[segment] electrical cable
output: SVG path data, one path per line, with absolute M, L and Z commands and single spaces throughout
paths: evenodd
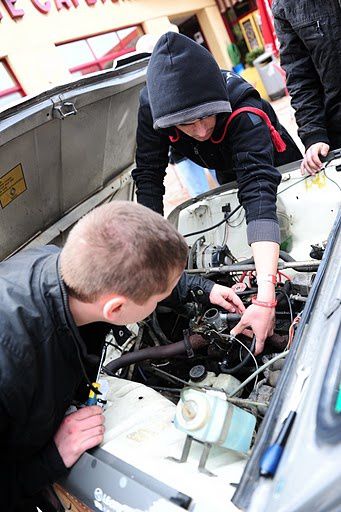
M 338 184 L 338 183 L 328 176 L 325 169 L 323 171 L 327 179 L 329 180 L 337 186 L 340 192 L 341 192 L 341 188 Z
M 171 344 L 172 342 L 167 338 L 165 334 L 162 330 L 160 326 L 157 318 L 156 311 L 154 310 L 151 316 L 152 318 L 152 327 L 154 331 L 154 332 L 159 338 L 163 344 Z
M 240 226 L 243 222 L 245 218 L 245 212 L 241 211 L 239 215 L 234 220 L 234 222 L 238 221 L 238 220 L 241 216 L 241 220 L 236 224 L 230 224 L 232 223 L 227 221 L 227 226 L 232 227 L 230 228 L 235 228 Z
M 251 381 L 253 380 L 253 378 L 259 374 L 268 367 L 276 361 L 282 358 L 287 356 L 289 354 L 289 350 L 287 350 L 283 352 L 279 354 L 278 354 L 270 360 L 268 361 L 260 367 L 254 372 L 244 381 L 229 395 L 229 397 L 233 397 L 234 396 L 241 390 Z
M 225 222 L 228 223 L 228 221 L 242 206 L 240 203 L 229 215 L 223 217 L 225 218 L 216 224 L 204 229 L 189 233 L 183 235 L 184 239 L 191 236 L 198 235 L 217 228 Z M 310 175 L 309 175 L 290 185 L 286 188 L 277 193 L 276 196 L 284 192 L 290 188 L 296 185 L 310 177 Z M 237 227 L 235 226 L 230 226 L 233 227 Z
M 288 350 L 291 346 L 295 333 L 295 328 L 298 324 L 300 320 L 300 317 L 301 313 L 299 313 L 294 319 L 291 324 L 289 328 L 288 334 L 289 334 L 288 338 L 288 342 L 286 348 L 285 346 L 285 350 Z
M 290 319 L 291 323 L 292 323 L 294 319 L 292 307 L 291 303 L 290 298 L 284 289 L 279 289 L 276 293 L 280 294 L 281 293 L 286 299 L 288 304 L 290 315 Z
M 201 234 L 216 228 L 223 224 L 223 223 L 228 221 L 242 206 L 241 204 L 240 204 L 231 212 L 227 215 L 224 216 L 223 220 L 222 220 L 216 224 L 207 228 L 193 232 L 183 235 L 184 239 L 185 238 L 192 236 Z
M 240 406 L 249 407 L 268 407 L 269 403 L 261 403 L 252 401 L 248 399 L 237 398 L 233 398 L 227 394 L 226 390 L 212 386 L 200 386 L 193 384 L 162 370 L 152 367 L 148 367 L 147 370 L 157 373 L 165 376 L 169 379 L 172 379 L 196 390 L 201 391 L 218 391 L 224 393 L 227 400 L 233 404 Z M 181 389 L 169 388 L 163 388 L 159 386 L 148 386 L 156 389 L 168 391 L 181 391 Z
M 306 176 L 285 188 L 286 189 L 281 190 L 276 194 L 277 196 L 286 191 L 294 186 L 295 186 L 302 182 L 311 177 L 311 175 L 308 175 Z
M 153 329 L 149 324 L 149 323 L 145 321 L 141 321 L 140 324 L 146 327 L 151 340 L 152 340 L 155 346 L 160 346 L 161 344 L 158 337 L 157 336 Z
M 243 206 L 240 204 L 229 214 L 224 216 L 224 219 L 214 225 L 204 229 L 194 232 L 183 235 L 184 238 L 207 232 L 216 228 L 223 224 L 225 222 L 227 223 L 230 218 Z M 312 176 L 310 174 L 290 185 L 281 191 L 277 192 L 276 196 L 277 196 L 286 191 L 292 187 L 298 184 Z M 325 168 L 335 159 L 340 157 L 336 154 L 326 163 Z M 327 179 L 331 180 L 341 191 L 341 189 L 337 183 L 326 175 Z
M 253 338 L 252 344 L 250 349 L 242 342 L 237 338 L 234 336 L 230 334 L 229 335 L 219 334 L 223 337 L 227 337 L 226 338 L 235 340 L 247 350 L 249 354 L 245 357 L 243 361 L 234 367 L 229 369 L 228 370 L 223 372 L 224 373 L 233 374 L 240 370 L 241 368 L 245 366 L 250 359 L 251 356 L 253 360 L 257 371 L 258 369 L 258 364 L 256 359 L 254 356 L 253 351 L 255 347 L 256 343 L 256 338 L 254 335 Z M 256 386 L 258 379 L 258 374 L 256 374 L 256 379 L 254 384 L 254 388 Z
M 158 391 L 170 392 L 173 393 L 180 394 L 182 390 L 181 388 L 175 388 L 165 387 L 154 385 L 148 385 L 148 387 Z
M 119 345 L 114 343 L 110 341 L 111 342 L 106 342 L 107 347 L 108 346 L 111 346 L 118 350 L 121 353 L 123 353 L 123 349 Z
M 141 326 L 136 339 L 133 351 L 136 352 L 138 352 L 139 351 L 142 340 L 143 334 L 143 326 Z M 135 363 L 131 364 L 128 369 L 127 378 L 128 380 L 132 380 L 132 378 L 134 371 L 135 367 Z
M 137 368 L 145 383 L 146 382 L 147 384 L 147 380 L 148 380 L 142 369 L 138 364 L 137 367 Z
M 156 366 L 151 366 L 144 369 L 151 372 L 152 373 L 156 373 L 166 377 L 180 383 L 184 384 L 184 385 L 193 387 L 196 389 L 198 388 L 203 389 L 198 386 L 194 385 L 190 383 L 165 371 L 155 367 Z

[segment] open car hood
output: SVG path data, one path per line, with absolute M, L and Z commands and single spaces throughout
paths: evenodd
M 142 58 L 136 62 L 124 64 L 123 60 L 119 68 L 95 74 L 52 89 L 35 97 L 25 99 L 12 107 L 0 109 L 0 222 L 1 238 L 0 259 L 6 257 L 33 239 L 38 243 L 56 242 L 55 237 L 92 208 L 116 194 L 122 199 L 132 199 L 132 184 L 129 178 L 129 172 L 134 160 L 139 90 L 144 85 L 147 60 Z

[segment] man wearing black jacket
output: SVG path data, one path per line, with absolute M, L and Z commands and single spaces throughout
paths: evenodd
M 170 32 L 161 37 L 155 47 L 149 63 L 147 74 L 147 86 L 141 91 L 137 133 L 136 168 L 132 173 L 137 185 L 137 198 L 139 202 L 162 214 L 164 189 L 163 183 L 170 145 L 180 153 L 202 166 L 215 170 L 220 183 L 237 180 L 239 190 L 238 197 L 246 212 L 248 241 L 252 248 L 260 284 L 258 291 L 257 303 L 250 306 L 232 333 L 237 334 L 250 325 L 257 337 L 256 352 L 261 353 L 266 337 L 272 333 L 274 318 L 275 288 L 280 238 L 278 221 L 276 213 L 276 193 L 281 177 L 275 167 L 301 158 L 300 152 L 287 132 L 280 124 L 271 106 L 259 96 L 258 92 L 238 75 L 220 70 L 212 56 L 207 50 L 183 35 Z
M 159 302 L 171 294 L 176 301 L 185 302 L 191 288 L 199 286 L 210 301 L 232 311 L 242 313 L 244 308 L 241 301 L 231 289 L 217 285 L 201 278 L 194 278 L 182 273 L 187 257 L 187 245 L 181 236 L 165 219 L 141 205 L 118 201 L 97 208 L 84 217 L 72 230 L 63 249 L 51 246 L 23 251 L 0 264 L 0 429 L 0 490 L 1 510 L 8 512 L 36 512 L 36 505 L 41 506 L 41 490 L 68 471 L 84 451 L 97 445 L 103 440 L 104 420 L 101 408 L 97 406 L 85 407 L 64 417 L 66 411 L 74 400 L 86 399 L 87 386 L 95 377 L 98 368 L 90 365 L 89 346 L 98 360 L 104 340 L 95 338 L 95 342 L 86 338 L 86 329 L 95 323 L 123 325 L 141 320 L 150 314 Z
M 313 175 L 321 169 L 322 163 L 318 154 L 326 156 L 330 149 L 341 148 L 341 0 L 274 0 L 272 4 L 276 32 L 280 43 L 280 52 L 281 64 L 286 72 L 288 89 L 290 93 L 298 127 L 298 133 L 306 149 L 306 153 L 301 167 L 302 173 L 307 172 Z

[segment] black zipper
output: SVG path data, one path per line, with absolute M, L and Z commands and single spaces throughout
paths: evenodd
M 210 167 L 207 163 L 203 158 L 200 153 L 198 147 L 195 145 L 193 145 L 193 150 L 196 156 L 199 157 L 199 158 L 204 165 L 205 168 L 209 169 Z

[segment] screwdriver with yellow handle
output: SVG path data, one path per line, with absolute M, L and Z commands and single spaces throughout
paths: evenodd
M 98 395 L 102 394 L 100 390 L 101 385 L 99 381 L 100 375 L 104 361 L 107 347 L 106 344 L 104 344 L 101 355 L 101 357 L 95 382 L 92 382 L 92 385 L 90 389 L 88 398 L 85 405 L 90 406 L 97 405 Z

